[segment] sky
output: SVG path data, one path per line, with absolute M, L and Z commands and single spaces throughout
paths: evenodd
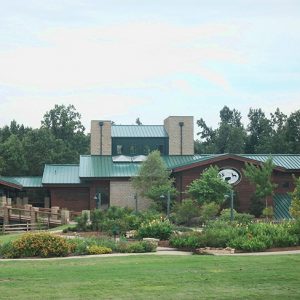
M 225 105 L 240 111 L 246 124 L 249 108 L 262 108 L 267 115 L 278 107 L 287 115 L 300 108 L 300 0 L 109 0 L 25 0 L 0 0 L 0 126 L 8 125 L 12 119 L 27 126 L 39 127 L 44 114 L 58 104 L 73 104 L 81 115 L 84 126 L 90 131 L 90 120 L 112 120 L 117 124 L 134 124 L 137 117 L 145 124 L 162 124 L 164 119 L 170 115 L 192 115 L 196 119 L 203 118 L 209 126 L 216 127 L 219 121 L 219 112 Z

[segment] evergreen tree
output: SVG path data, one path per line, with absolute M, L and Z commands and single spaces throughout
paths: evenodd
M 255 166 L 254 164 L 246 163 L 245 169 L 243 171 L 244 175 L 249 179 L 249 181 L 255 185 L 255 195 L 254 195 L 256 199 L 263 200 L 265 201 L 265 207 L 267 207 L 267 197 L 273 195 L 273 191 L 278 186 L 272 182 L 272 174 L 274 167 L 273 161 L 270 157 L 262 166 Z
M 160 151 L 153 151 L 148 155 L 147 160 L 143 162 L 138 172 L 137 176 L 132 178 L 132 183 L 134 188 L 140 195 L 145 196 L 156 201 L 161 201 L 160 196 L 162 195 L 166 196 L 168 191 L 173 197 L 177 192 L 173 185 L 174 180 L 169 178 L 170 174 L 165 165 L 160 155 Z

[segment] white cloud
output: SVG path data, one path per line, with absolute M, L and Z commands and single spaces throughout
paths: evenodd
M 96 86 L 101 87 L 111 87 L 138 86 L 143 82 L 178 72 L 190 72 L 201 76 L 224 88 L 229 85 L 221 74 L 216 74 L 202 68 L 202 64 L 208 61 L 223 61 L 231 63 L 240 63 L 244 60 L 235 52 L 218 45 L 218 37 L 234 37 L 237 33 L 235 26 L 213 25 L 191 27 L 175 26 L 159 23 L 134 23 L 110 27 L 57 29 L 42 33 L 41 38 L 46 44 L 43 46 L 22 48 L 1 52 L 0 61 L 0 83 L 10 86 L 37 88 L 44 91 L 88 88 Z
M 12 112 L 9 114 L 2 114 L 0 122 L 0 127 L 9 124 L 14 117 L 18 123 L 22 123 L 27 126 L 39 127 L 44 114 L 48 111 L 53 108 L 55 104 L 64 104 L 66 105 L 73 104 L 78 112 L 80 112 L 82 116 L 82 122 L 89 133 L 90 120 L 95 119 L 109 119 L 116 120 L 118 116 L 128 113 L 136 106 L 146 104 L 145 100 L 135 98 L 127 96 L 114 94 L 100 94 L 88 92 L 84 94 L 74 94 L 57 97 L 58 96 L 46 96 L 38 95 L 30 96 L 28 95 L 11 97 L 9 101 L 0 103 L 0 112 Z

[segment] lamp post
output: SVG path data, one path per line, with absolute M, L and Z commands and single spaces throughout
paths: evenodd
M 137 214 L 138 210 L 138 197 L 136 192 L 134 196 L 135 204 L 135 211 Z
M 96 202 L 96 207 L 97 209 L 101 209 L 101 193 L 96 193 L 95 197 L 94 195 L 94 199 Z
M 167 217 L 169 220 L 170 210 L 170 191 L 168 191 L 167 194 Z M 161 195 L 160 197 L 161 199 L 165 199 L 165 195 Z
M 233 202 L 234 192 L 231 188 L 229 196 L 227 193 L 225 196 L 225 197 L 230 198 L 230 221 L 232 222 L 234 219 L 234 213 Z

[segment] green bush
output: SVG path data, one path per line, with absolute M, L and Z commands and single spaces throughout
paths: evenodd
M 270 207 L 265 207 L 262 212 L 262 215 L 267 218 L 273 218 L 274 214 L 273 207 L 269 206 Z
M 188 232 L 178 235 L 180 234 L 173 234 L 170 238 L 169 242 L 171 246 L 176 248 L 193 249 L 206 246 L 207 243 L 206 236 L 201 233 L 202 232 L 198 232 L 192 231 L 194 232 Z
M 82 215 L 76 218 L 77 225 L 76 228 L 78 231 L 87 231 L 89 229 L 88 222 L 88 215 L 85 211 Z
M 108 254 L 112 253 L 112 249 L 110 248 L 105 247 L 101 246 L 93 245 L 92 246 L 88 248 L 88 253 L 92 255 L 107 254 Z
M 19 253 L 18 252 L 13 245 L 12 241 L 7 242 L 2 244 L 0 244 L 0 257 L 7 258 L 15 258 L 19 257 Z
M 156 238 L 161 240 L 165 240 L 169 238 L 172 233 L 173 229 L 173 225 L 171 224 L 169 220 L 158 219 L 148 222 L 142 223 L 140 227 L 137 232 L 137 236 L 140 238 L 150 237 L 151 238 Z
M 140 253 L 155 252 L 156 250 L 156 245 L 153 243 L 146 241 L 139 241 L 135 242 L 122 242 L 118 243 L 117 248 L 117 252 L 124 253 Z
M 94 231 L 101 231 L 102 229 L 102 224 L 104 217 L 104 212 L 98 209 L 93 209 L 95 210 L 91 211 L 91 229 Z
M 175 222 L 178 224 L 184 224 L 188 226 L 190 226 L 192 221 L 192 218 L 199 217 L 200 215 L 200 208 L 196 200 L 189 199 L 185 199 L 180 203 L 176 203 L 174 210 L 175 214 Z
M 201 220 L 203 223 L 207 223 L 207 222 L 215 217 L 218 213 L 220 209 L 220 205 L 214 202 L 210 202 L 212 203 L 204 203 L 201 208 L 200 214 Z
M 244 213 L 239 213 L 234 210 L 233 211 L 234 221 L 238 223 L 245 224 L 251 223 L 254 220 L 255 216 L 250 214 Z M 219 219 L 223 221 L 230 221 L 231 209 L 223 209 L 220 214 L 220 215 Z
M 188 232 L 180 235 L 174 234 L 170 239 L 170 244 L 177 248 L 188 248 L 193 249 L 201 247 L 232 247 L 239 250 L 246 251 L 262 251 L 269 248 L 276 247 L 285 247 L 297 245 L 299 244 L 299 236 L 294 232 L 298 232 L 300 225 L 295 222 L 286 222 L 282 224 L 262 223 L 256 223 L 242 224 L 235 222 L 229 223 L 225 221 L 218 220 L 210 223 L 205 227 L 202 233 Z
M 264 241 L 257 237 L 249 238 L 249 236 L 240 236 L 231 241 L 229 241 L 228 246 L 239 250 L 250 252 L 264 251 L 267 247 L 266 243 Z
M 117 242 L 110 238 L 89 238 L 81 239 L 78 238 L 69 240 L 68 241 L 70 245 L 70 249 L 72 249 L 72 253 L 76 255 L 99 254 L 105 254 L 103 253 L 96 253 L 98 248 L 100 249 L 99 252 L 101 252 L 103 247 L 105 249 L 110 249 L 114 252 L 127 253 L 138 253 L 151 252 L 155 251 L 156 247 L 153 243 L 146 241 L 128 242 L 124 240 Z M 107 253 L 112 253 L 110 252 L 104 252 Z
M 78 238 L 74 238 L 76 239 L 72 239 L 68 240 L 68 242 L 71 246 L 69 247 L 72 249 L 72 253 L 76 255 L 85 255 L 89 254 L 89 248 L 94 246 L 110 248 L 114 251 L 118 250 L 117 249 L 117 245 L 115 241 L 113 239 L 109 238 L 83 238 L 85 239 Z
M 70 253 L 70 246 L 67 241 L 63 238 L 50 233 L 26 233 L 14 241 L 10 242 L 5 245 L 1 246 L 1 256 L 5 258 L 33 257 L 50 257 L 65 256 Z

